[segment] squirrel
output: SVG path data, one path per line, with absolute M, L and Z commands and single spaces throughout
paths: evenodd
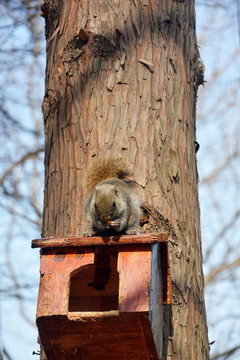
M 89 232 L 84 233 L 84 236 L 90 236 L 98 234 L 108 229 L 112 229 L 118 232 L 124 231 L 127 234 L 139 234 L 140 214 L 140 204 L 137 196 L 126 182 L 126 179 L 129 175 L 129 171 L 124 163 L 120 160 L 114 159 L 110 159 L 99 164 L 93 167 L 87 175 L 87 188 L 91 192 L 85 203 L 84 214 L 84 218 Z

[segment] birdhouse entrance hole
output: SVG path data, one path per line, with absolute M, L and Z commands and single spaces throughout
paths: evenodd
M 117 270 L 117 254 L 110 254 L 108 247 L 103 249 L 98 249 L 95 254 L 95 262 L 94 264 L 81 267 L 70 274 L 69 310 L 69 312 L 95 312 L 99 311 L 101 312 L 114 310 L 118 310 L 118 304 L 119 274 Z

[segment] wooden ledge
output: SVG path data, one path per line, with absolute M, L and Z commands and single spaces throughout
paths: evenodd
M 111 310 L 109 311 L 101 311 L 95 312 L 91 311 L 87 312 L 68 312 L 67 317 L 69 320 L 78 321 L 82 321 L 85 320 L 83 319 L 96 321 L 96 319 L 101 318 L 107 318 L 116 316 L 120 316 L 120 314 L 119 310 Z
M 111 245 L 125 245 L 132 244 L 130 245 L 139 244 L 155 244 L 161 242 L 166 242 L 168 239 L 168 233 L 143 233 L 145 234 L 133 235 L 115 235 L 109 236 L 77 237 L 72 236 L 68 237 L 56 237 L 44 238 L 32 240 L 32 248 L 48 248 L 71 247 L 83 247 L 88 246 Z

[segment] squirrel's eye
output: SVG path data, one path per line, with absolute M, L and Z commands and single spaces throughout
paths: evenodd
M 116 205 L 115 200 L 112 205 L 114 208 Z

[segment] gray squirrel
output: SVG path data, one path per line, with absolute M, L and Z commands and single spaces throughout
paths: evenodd
M 113 229 L 118 232 L 124 232 L 127 234 L 139 234 L 140 214 L 140 204 L 137 196 L 124 180 L 129 175 L 129 171 L 126 166 L 121 160 L 111 159 L 93 167 L 87 176 L 87 187 L 91 192 L 85 203 L 84 218 L 88 229 L 84 236 L 90 236 L 98 234 L 108 229 Z

